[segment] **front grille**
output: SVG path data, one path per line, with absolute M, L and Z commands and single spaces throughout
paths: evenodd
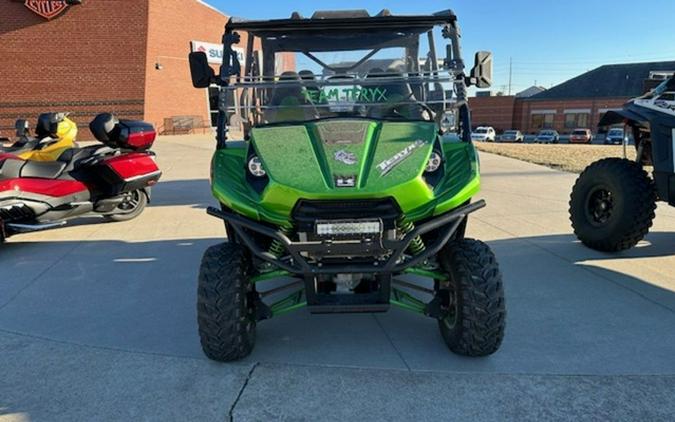
M 383 229 L 388 230 L 395 229 L 396 225 L 396 220 L 401 216 L 401 211 L 396 201 L 392 198 L 384 198 L 386 199 L 368 200 L 336 200 L 326 201 L 304 200 L 298 201 L 292 213 L 292 216 L 299 232 L 313 232 L 316 221 L 321 220 L 367 220 L 380 219 L 383 223 Z

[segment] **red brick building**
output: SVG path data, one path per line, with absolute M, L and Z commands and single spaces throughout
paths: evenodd
M 469 99 L 469 103 L 472 113 L 472 121 L 474 126 L 492 126 L 499 132 L 513 128 L 517 125 L 516 114 L 516 96 L 487 96 L 485 97 L 474 97 Z
M 618 64 L 602 66 L 545 91 L 527 98 L 518 98 L 513 96 L 491 97 L 478 97 L 470 98 L 469 102 L 472 109 L 473 126 L 493 126 L 498 132 L 508 129 L 516 129 L 528 133 L 535 133 L 542 129 L 554 129 L 565 135 L 578 128 L 588 128 L 595 132 L 601 118 L 607 111 L 620 108 L 625 102 L 642 94 L 655 84 L 651 78 L 655 73 L 663 76 L 672 75 L 675 71 L 675 62 L 656 62 L 652 63 Z
M 196 90 L 191 86 L 187 56 L 194 40 L 199 45 L 219 45 L 228 17 L 199 0 L 86 0 L 67 6 L 68 1 L 63 0 L 63 12 L 47 20 L 27 6 L 41 3 L 21 0 L 2 0 L 0 6 L 0 135 L 12 136 L 15 119 L 24 117 L 32 121 L 43 111 L 68 111 L 81 127 L 81 139 L 91 136 L 84 128 L 97 113 L 111 111 L 122 117 L 150 121 L 161 130 L 166 119 L 175 116 L 197 116 L 210 124 L 209 96 L 207 90 Z

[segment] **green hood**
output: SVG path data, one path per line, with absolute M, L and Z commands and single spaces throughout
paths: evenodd
M 436 136 L 434 123 L 377 123 L 360 120 L 342 120 L 315 123 L 299 126 L 272 127 L 253 129 L 252 134 L 253 144 L 270 178 L 283 186 L 305 192 L 337 194 L 341 196 L 356 193 L 377 193 L 398 185 L 414 181 L 423 173 L 432 151 Z M 399 160 L 386 168 L 387 160 L 394 160 L 398 154 Z M 354 188 L 344 187 L 353 184 Z
M 215 197 L 224 205 L 248 217 L 281 225 L 288 224 L 293 207 L 299 199 L 322 200 L 394 198 L 408 218 L 414 221 L 445 212 L 466 202 L 479 190 L 478 161 L 472 144 L 453 139 L 439 138 L 435 122 L 380 122 L 355 119 L 323 121 L 285 126 L 270 126 L 251 129 L 251 143 L 235 143 L 216 152 L 212 165 L 212 187 Z M 247 176 L 246 163 L 250 146 L 261 160 L 269 180 L 261 187 L 259 183 L 256 190 Z M 424 177 L 425 169 L 436 144 L 441 146 L 444 155 L 443 177 L 431 183 Z

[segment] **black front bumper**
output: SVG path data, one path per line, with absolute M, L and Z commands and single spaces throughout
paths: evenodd
M 238 235 L 238 239 L 248 247 L 256 257 L 290 273 L 308 275 L 348 273 L 383 273 L 396 274 L 421 263 L 436 255 L 452 237 L 468 215 L 486 206 L 483 200 L 457 208 L 448 213 L 419 225 L 399 240 L 394 241 L 383 239 L 381 245 L 392 253 L 382 261 L 376 259 L 370 264 L 343 262 L 338 264 L 317 262 L 311 262 L 302 254 L 320 252 L 335 246 L 325 241 L 293 241 L 283 232 L 229 211 L 221 210 L 211 207 L 207 209 L 208 214 L 226 221 Z M 249 231 L 278 241 L 284 248 L 288 255 L 280 258 L 270 253 L 259 245 Z M 439 231 L 434 241 L 428 244 L 423 252 L 414 256 L 406 256 L 405 252 L 416 238 L 437 230 Z

